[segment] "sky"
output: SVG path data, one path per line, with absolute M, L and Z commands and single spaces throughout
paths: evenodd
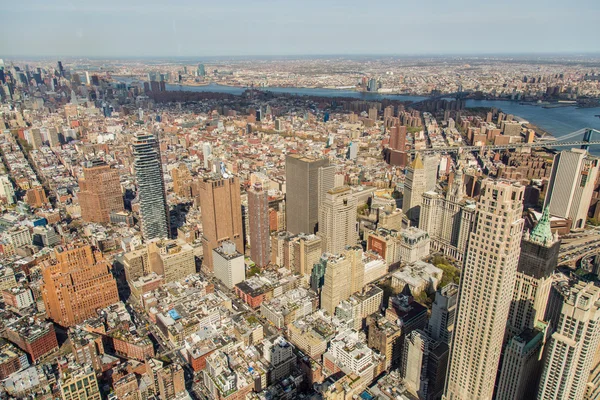
M 226 0 L 216 1 L 194 0 L 95 0 L 0 0 L 0 58 L 12 56 L 133 57 L 177 57 L 279 55 L 373 54 L 408 55 L 433 54 L 566 53 L 599 53 L 600 0 L 370 0 Z

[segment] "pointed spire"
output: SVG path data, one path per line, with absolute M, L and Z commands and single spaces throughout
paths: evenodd
M 536 242 L 541 244 L 548 245 L 554 242 L 554 236 L 551 230 L 549 207 L 547 206 L 543 211 L 542 215 L 540 219 L 537 224 L 531 232 L 529 240 Z
M 424 167 L 424 165 L 422 161 L 420 153 L 417 153 L 415 159 L 411 165 L 412 170 L 417 169 L 423 169 Z

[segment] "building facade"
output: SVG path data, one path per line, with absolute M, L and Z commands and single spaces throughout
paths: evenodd
M 482 399 L 492 398 L 494 387 L 516 275 L 523 227 L 522 211 L 523 205 L 524 187 L 515 183 L 485 179 L 483 183 L 480 200 L 477 205 L 477 218 L 474 230 L 471 234 L 461 281 L 455 331 L 450 356 L 449 368 L 444 397 L 449 400 Z

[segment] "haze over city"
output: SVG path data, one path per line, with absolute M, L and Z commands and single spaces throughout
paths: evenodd
M 548 53 L 599 53 L 600 47 L 597 37 L 597 23 L 600 19 L 600 4 L 593 0 L 561 1 L 557 0 L 507 1 L 500 3 L 474 0 L 446 1 L 379 1 L 375 3 L 354 0 L 308 1 L 276 1 L 272 0 L 215 2 L 183 0 L 171 3 L 159 1 L 128 1 L 76 2 L 61 0 L 50 2 L 35 0 L 24 2 L 1 2 L 0 9 L 2 15 L 0 53 L 15 56 L 69 56 L 112 57 L 300 55 L 335 54 L 449 54 Z

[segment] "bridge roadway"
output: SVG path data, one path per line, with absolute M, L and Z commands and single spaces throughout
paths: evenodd
M 522 148 L 533 148 L 556 147 L 570 147 L 585 146 L 600 145 L 600 141 L 570 141 L 566 142 L 544 141 L 543 142 L 525 143 L 519 143 L 504 145 L 465 146 L 450 146 L 434 148 L 416 149 L 418 150 L 412 149 L 406 152 L 412 154 L 419 153 L 424 154 L 447 153 L 470 152 L 477 152 L 490 150 L 494 151 L 499 150 L 504 150 Z
M 593 133 L 600 134 L 600 130 L 589 128 L 583 128 L 563 136 L 557 140 L 542 140 L 531 143 L 516 143 L 500 145 L 466 146 L 448 146 L 419 149 L 412 149 L 406 152 L 410 154 L 420 153 L 424 154 L 445 153 L 476 152 L 490 150 L 494 151 L 499 150 L 505 150 L 521 148 L 568 147 L 599 145 L 600 140 L 591 140 Z M 584 134 L 583 140 L 569 140 Z

